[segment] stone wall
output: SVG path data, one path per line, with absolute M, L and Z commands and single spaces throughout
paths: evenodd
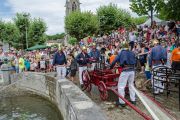
M 35 94 L 43 97 L 49 100 L 56 105 L 61 112 L 64 119 L 65 120 L 105 120 L 107 119 L 103 112 L 101 110 L 95 103 L 90 100 L 90 98 L 85 95 L 78 87 L 68 80 L 66 79 L 60 79 L 54 78 L 55 74 L 33 73 L 24 73 L 22 74 L 17 74 L 11 75 L 11 78 L 12 84 L 4 88 L 0 88 L 0 98 L 3 97 L 15 96 L 27 93 Z

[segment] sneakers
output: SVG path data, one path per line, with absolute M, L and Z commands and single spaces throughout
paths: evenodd
M 158 93 L 156 92 L 154 92 L 153 95 L 159 95 L 159 91 Z
M 126 104 L 119 103 L 119 99 L 117 102 L 116 100 L 116 106 L 126 107 Z M 130 100 L 131 104 L 136 105 L 136 101 L 131 101 Z
M 119 100 L 116 101 L 116 106 L 126 107 L 126 104 L 123 104 L 119 102 Z

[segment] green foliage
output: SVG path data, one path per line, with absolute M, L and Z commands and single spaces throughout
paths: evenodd
M 1 41 L 5 41 L 5 28 L 6 30 L 5 22 L 1 20 L 0 21 L 0 39 Z
M 43 44 L 45 41 L 45 33 L 47 29 L 46 24 L 43 20 L 39 18 L 40 19 L 36 19 L 36 18 L 31 22 L 29 32 L 29 38 L 30 38 L 28 42 L 29 45 L 32 46 L 36 44 Z
M 160 12 L 160 18 L 167 20 L 180 20 L 180 0 L 168 0 L 166 4 L 164 4 Z
M 134 12 L 138 14 L 139 16 L 144 15 L 148 15 L 148 12 L 151 11 L 152 7 L 154 11 L 154 12 L 158 13 L 160 11 L 164 4 L 164 0 L 132 0 L 131 4 L 130 5 L 130 9 Z M 152 2 L 153 1 L 155 2 Z
M 25 49 L 26 47 L 26 31 L 27 33 L 27 37 L 28 47 L 34 46 L 36 44 L 43 44 L 45 42 L 46 38 L 45 33 L 47 29 L 46 24 L 43 20 L 39 18 L 37 19 L 38 18 L 31 19 L 31 17 L 29 13 L 17 13 L 15 18 L 13 19 L 15 24 L 17 27 L 20 33 L 19 41 L 15 43 L 17 44 L 14 46 L 20 48 Z
M 0 40 L 4 42 L 9 43 L 11 45 L 16 45 L 16 44 L 18 41 L 20 35 L 19 31 L 16 26 L 16 25 L 10 22 L 7 22 L 7 23 L 3 21 L 0 21 Z
M 70 45 L 74 45 L 78 42 L 76 38 L 72 37 L 70 37 L 70 40 L 69 38 L 68 42 Z
M 106 6 L 101 6 L 101 7 L 97 9 L 97 14 L 100 24 L 100 29 L 101 33 L 102 31 L 106 33 L 110 32 L 112 30 L 116 29 L 121 26 L 129 27 L 132 23 L 131 21 L 131 17 L 130 13 L 125 10 L 118 8 L 117 5 L 111 4 L 110 4 Z
M 30 23 L 30 14 L 28 13 L 17 13 L 15 19 L 14 17 L 14 22 L 19 30 L 20 32 L 19 44 L 22 49 L 25 49 L 26 47 L 26 31 L 29 31 Z
M 98 30 L 99 23 L 97 17 L 97 16 L 90 12 L 84 12 L 77 11 L 70 13 L 67 17 L 66 15 L 65 22 L 65 28 L 70 36 L 77 38 L 79 41 L 82 38 L 86 37 L 87 35 L 91 35 L 97 32 Z
M 145 23 L 148 18 L 149 17 L 143 16 L 142 17 L 132 18 L 132 22 L 136 25 L 139 25 Z
M 52 40 L 63 39 L 65 37 L 65 33 L 60 33 L 62 34 L 49 35 L 47 35 L 47 40 Z
M 56 48 L 60 47 L 59 46 L 58 44 L 53 44 L 55 45 L 51 45 L 51 47 Z

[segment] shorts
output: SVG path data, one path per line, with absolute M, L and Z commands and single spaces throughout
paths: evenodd
M 70 72 L 70 76 L 73 77 L 75 77 L 76 73 L 76 70 L 71 70 Z
M 141 61 L 140 60 L 140 65 L 145 67 L 145 62 Z
M 141 66 L 145 66 L 146 60 L 147 59 L 141 58 L 139 59 L 140 63 Z
M 151 72 L 149 71 L 145 71 L 146 78 L 147 80 L 151 80 Z

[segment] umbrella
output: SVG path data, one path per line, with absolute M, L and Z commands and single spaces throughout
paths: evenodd
M 27 49 L 29 51 L 33 50 L 42 49 L 48 48 L 48 46 L 44 45 L 36 45 L 34 46 L 33 46 Z

